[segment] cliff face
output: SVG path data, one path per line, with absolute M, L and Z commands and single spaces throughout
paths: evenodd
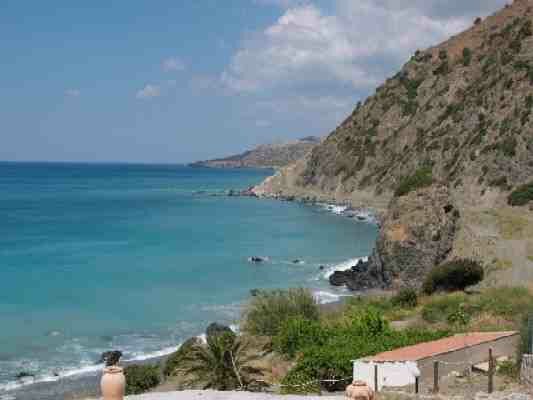
M 280 171 L 255 189 L 257 194 L 266 196 L 293 195 L 351 201 L 355 205 L 373 206 L 385 211 L 383 225 L 371 263 L 371 269 L 382 271 L 386 282 L 415 280 L 417 285 L 424 272 L 446 257 L 461 256 L 479 258 L 496 270 L 503 257 L 512 264 L 533 267 L 533 256 L 529 255 L 530 242 L 523 236 L 506 237 L 501 218 L 520 218 L 528 233 L 532 222 L 530 209 L 511 210 L 503 217 L 493 217 L 479 225 L 485 216 L 507 207 L 506 198 L 512 189 L 531 180 L 533 176 L 533 1 L 516 0 L 513 4 L 483 21 L 478 21 L 468 30 L 435 47 L 416 53 L 395 76 L 384 83 L 318 146 L 302 160 Z M 489 248 L 488 231 L 494 233 L 493 240 L 522 240 L 520 258 Z M 408 188 L 424 177 L 429 180 L 430 194 Z M 448 215 L 439 208 L 431 209 L 437 203 L 441 206 L 452 205 L 456 212 Z M 431 233 L 436 226 L 441 234 L 436 236 Z M 415 271 L 408 271 L 416 263 Z
M 283 167 L 305 156 L 320 142 L 320 138 L 311 137 L 307 137 L 296 141 L 279 144 L 271 144 L 261 145 L 252 150 L 236 155 L 224 158 L 197 162 L 191 165 L 215 168 L 278 168 Z

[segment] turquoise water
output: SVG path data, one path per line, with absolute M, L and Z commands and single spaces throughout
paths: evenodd
M 243 188 L 261 181 L 271 171 L 249 170 L 216 170 L 171 166 L 26 163 L 0 163 L 0 392 L 22 385 L 95 370 L 102 350 L 121 349 L 127 359 L 141 359 L 167 353 L 188 337 L 199 334 L 212 321 L 235 322 L 251 288 L 311 287 L 322 302 L 344 293 L 330 288 L 319 266 L 324 265 L 330 270 L 351 259 L 369 254 L 378 231 L 375 225 L 335 215 L 322 207 L 247 198 L 212 196 L 232 188 Z M 246 260 L 253 255 L 270 257 L 268 262 L 257 266 Z M 35 378 L 15 379 L 21 371 L 36 374 Z M 301 259 L 304 263 L 294 264 L 293 259 Z

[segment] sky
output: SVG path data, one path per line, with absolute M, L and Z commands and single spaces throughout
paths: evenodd
M 311 135 L 326 136 L 354 109 L 356 103 L 374 92 L 375 87 L 398 70 L 415 51 L 435 44 L 468 27 L 476 17 L 491 14 L 506 4 L 505 0 L 138 0 L 48 1 L 2 0 L 0 21 L 0 160 L 25 161 L 58 161 L 183 163 L 233 154 L 259 144 L 288 140 Z

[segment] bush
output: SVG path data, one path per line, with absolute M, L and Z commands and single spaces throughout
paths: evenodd
M 318 322 L 297 318 L 285 322 L 278 333 L 273 340 L 273 346 L 276 351 L 291 358 L 295 357 L 299 351 L 314 344 L 319 345 L 323 344 L 327 341 L 328 331 Z
M 409 329 L 401 331 L 392 330 L 379 312 L 370 309 L 355 314 L 350 324 L 338 324 L 328 328 L 328 334 L 324 342 L 311 344 L 303 348 L 295 366 L 287 375 L 282 382 L 286 387 L 285 392 L 306 392 L 317 391 L 317 384 L 304 386 L 300 385 L 316 380 L 337 379 L 346 379 L 352 376 L 352 360 L 372 355 L 397 348 L 437 339 L 446 336 L 449 332 L 420 329 Z M 344 389 L 351 379 L 347 379 L 339 384 L 327 384 L 322 387 L 330 391 Z
M 160 382 L 160 372 L 158 366 L 154 365 L 130 365 L 125 368 L 124 372 L 126 379 L 126 395 L 141 394 L 157 386 Z
M 471 64 L 472 56 L 472 52 L 470 48 L 464 48 L 463 51 L 463 64 L 466 68 L 467 67 Z
M 393 305 L 408 308 L 415 308 L 418 303 L 418 296 L 416 290 L 411 288 L 402 288 L 391 300 Z
M 272 337 L 277 335 L 284 323 L 290 319 L 299 318 L 305 319 L 311 321 L 317 321 L 319 316 L 318 306 L 311 292 L 305 289 L 291 289 L 287 290 L 262 291 L 255 297 L 250 302 L 245 313 L 244 329 L 253 335 L 266 336 Z
M 479 283 L 484 277 L 484 271 L 482 265 L 476 261 L 465 259 L 459 259 L 441 265 L 434 268 L 425 279 L 423 287 L 425 294 L 431 294 L 439 290 L 448 291 L 463 290 L 467 287 Z
M 182 361 L 187 355 L 195 346 L 199 344 L 199 338 L 191 338 L 184 342 L 177 351 L 171 354 L 166 361 L 163 370 L 163 375 L 168 376 L 175 375 L 177 370 L 182 367 Z
M 432 170 L 430 167 L 422 167 L 417 170 L 413 175 L 403 178 L 395 191 L 395 195 L 398 197 L 403 196 L 407 194 L 412 191 L 418 190 L 418 189 L 430 186 L 433 183 Z
M 508 198 L 508 204 L 512 206 L 522 206 L 528 203 L 533 200 L 533 181 L 529 183 L 519 187 L 510 194 Z

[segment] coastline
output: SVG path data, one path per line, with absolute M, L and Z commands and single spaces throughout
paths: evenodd
M 96 397 L 99 393 L 99 383 L 103 366 L 98 364 L 80 368 L 80 372 L 70 371 L 61 376 L 41 377 L 39 381 L 33 382 L 26 381 L 23 385 L 0 393 L 0 400 L 30 400 L 34 399 L 49 400 L 60 398 L 76 399 Z M 346 204 L 292 200 L 288 199 L 285 201 L 297 201 L 309 207 L 315 207 L 325 212 L 333 214 L 343 218 L 347 218 L 359 223 L 378 224 L 378 218 L 368 209 L 355 209 Z M 336 311 L 343 305 L 347 298 L 357 294 L 353 292 L 348 292 L 341 294 L 334 294 L 326 290 L 322 291 L 313 290 L 321 311 L 327 313 Z M 124 366 L 135 364 L 159 364 L 164 362 L 168 357 L 180 347 L 180 343 L 176 347 L 165 349 L 155 352 L 155 356 L 148 355 L 122 362 Z M 349 268 L 361 258 L 357 257 L 338 263 L 329 264 L 316 273 L 326 279 L 326 275 L 331 274 L 335 271 L 344 270 Z

